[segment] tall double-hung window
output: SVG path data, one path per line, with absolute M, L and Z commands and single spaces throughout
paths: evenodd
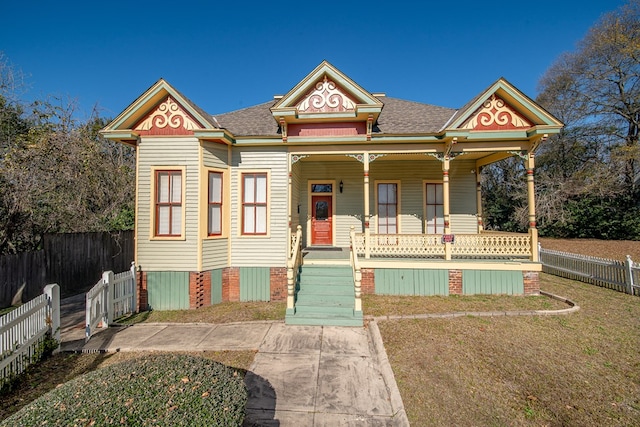
M 440 234 L 444 233 L 444 206 L 443 187 L 442 183 L 426 183 L 425 193 L 426 203 L 426 219 L 425 232 L 428 234 Z
M 242 176 L 242 235 L 266 235 L 267 233 L 267 173 L 244 173 Z
M 208 176 L 208 236 L 220 236 L 222 233 L 222 216 L 223 194 L 223 174 L 220 172 L 209 171 Z
M 183 178 L 181 170 L 157 170 L 155 173 L 155 236 L 162 237 L 178 237 L 182 235 L 183 213 L 182 191 L 183 187 L 182 182 Z
M 398 234 L 398 183 L 377 183 L 377 216 L 378 234 Z

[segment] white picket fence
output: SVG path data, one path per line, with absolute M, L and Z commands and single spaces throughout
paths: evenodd
M 102 277 L 90 291 L 86 293 L 86 319 L 85 340 L 88 341 L 98 328 L 106 328 L 116 319 L 130 313 L 137 311 L 135 271 L 135 264 L 132 263 L 130 270 L 115 274 L 110 271 L 104 272 Z
M 640 295 L 640 264 L 633 262 L 628 254 L 625 261 L 614 260 L 545 249 L 539 246 L 539 258 L 543 266 L 543 272 L 592 284 L 613 289 L 633 295 Z
M 45 287 L 43 294 L 35 298 L 6 314 L 0 318 L 0 388 L 12 378 L 21 373 L 35 360 L 48 332 L 59 344 L 60 340 L 60 288 L 56 283 Z

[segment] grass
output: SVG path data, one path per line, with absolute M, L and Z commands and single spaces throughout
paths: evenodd
M 88 373 L 122 362 L 129 362 L 149 355 L 149 353 L 128 352 L 126 353 L 85 353 L 81 354 L 69 353 L 59 353 L 35 365 L 30 366 L 11 389 L 0 392 L 0 398 L 3 402 L 0 406 L 0 421 L 15 413 L 31 402 L 65 383 Z M 220 352 L 185 352 L 188 354 L 207 358 L 244 372 L 249 368 L 255 356 L 255 351 L 224 351 Z
M 412 426 L 488 425 L 493 426 L 542 426 L 579 425 L 584 426 L 637 425 L 640 418 L 640 307 L 638 298 L 610 290 L 542 274 L 541 285 L 543 290 L 574 300 L 582 309 L 576 313 L 562 316 L 504 316 L 492 318 L 467 316 L 450 319 L 413 319 L 380 321 L 379 325 L 387 352 Z M 544 297 L 473 296 L 437 297 L 397 297 L 368 295 L 364 299 L 365 315 L 421 314 L 426 312 L 531 310 L 565 308 L 564 304 Z M 0 419 L 4 418 L 44 393 L 73 378 L 114 363 L 143 355 L 136 353 L 109 354 L 59 354 L 29 370 L 14 390 L 1 396 Z M 129 321 L 150 322 L 227 322 L 284 318 L 284 303 L 225 303 L 209 308 L 189 311 L 151 312 Z M 198 353 L 229 366 L 246 370 L 252 363 L 255 352 L 221 352 L 217 353 Z
M 488 425 L 503 426 L 547 426 L 574 425 L 587 426 L 638 425 L 640 417 L 640 306 L 638 298 L 595 286 L 542 274 L 542 289 L 576 301 L 582 310 L 568 316 L 482 318 L 469 316 L 452 319 L 391 320 L 379 323 L 386 350 L 412 426 Z
M 243 419 L 247 397 L 247 391 L 243 383 L 244 373 L 206 358 L 182 354 L 151 354 L 96 370 L 76 378 L 40 397 L 0 424 L 8 426 L 29 425 L 65 426 L 72 425 L 110 425 L 114 424 L 166 426 L 183 425 L 198 425 L 219 426 L 240 425 Z
M 119 319 L 118 323 L 125 324 L 140 323 L 145 322 L 149 323 L 153 322 L 164 323 L 227 323 L 266 320 L 284 320 L 286 309 L 286 303 L 282 302 L 225 302 L 208 307 L 200 308 L 196 310 L 175 310 L 143 312 L 123 319 Z

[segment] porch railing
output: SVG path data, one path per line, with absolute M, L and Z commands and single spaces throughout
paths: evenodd
M 531 234 L 507 233 L 455 234 L 449 235 L 444 239 L 442 234 L 369 234 L 368 242 L 364 233 L 357 233 L 354 238 L 355 244 L 355 250 L 358 256 L 366 256 L 367 252 L 370 257 L 398 257 L 448 259 L 452 258 L 461 259 L 530 259 L 532 255 L 532 246 Z
M 287 262 L 287 311 L 291 311 L 294 310 L 295 304 L 295 285 L 297 281 L 300 266 L 302 263 L 302 256 L 301 243 L 302 229 L 300 225 L 298 225 L 295 233 L 291 233 L 291 249 L 289 252 Z
M 355 300 L 354 311 L 362 312 L 361 289 L 361 285 L 362 275 L 358 260 L 358 257 L 355 250 L 356 236 L 355 230 L 354 226 L 351 226 L 350 235 L 350 263 L 353 271 L 354 287 Z

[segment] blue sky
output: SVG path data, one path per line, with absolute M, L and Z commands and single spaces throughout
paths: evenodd
M 562 52 L 571 51 L 602 14 L 623 5 L 622 0 L 465 1 L 331 1 L 309 2 L 281 0 L 276 2 L 262 1 L 171 1 L 101 1 L 8 1 L 1 7 L 0 50 L 13 65 L 27 75 L 28 90 L 23 99 L 40 99 L 52 95 L 77 99 L 81 114 L 87 115 L 96 104 L 104 117 L 114 117 L 161 77 L 206 111 L 214 115 L 272 100 L 273 95 L 286 93 L 325 59 L 370 92 L 384 92 L 389 96 L 454 108 L 459 108 L 501 76 L 535 99 L 539 78 Z

